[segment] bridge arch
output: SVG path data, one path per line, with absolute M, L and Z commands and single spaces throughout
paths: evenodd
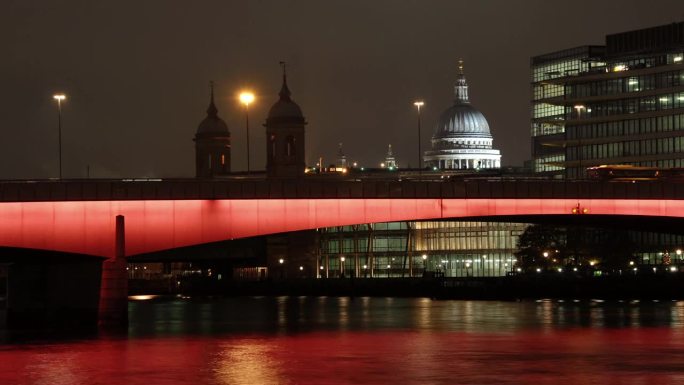
M 444 198 L 379 199 L 228 199 L 206 200 L 158 200 L 15 202 L 0 203 L 0 246 L 49 250 L 109 257 L 114 255 L 115 233 L 115 217 L 122 214 L 126 219 L 126 255 L 134 255 L 200 244 L 276 233 L 355 224 L 415 220 L 428 220 L 452 218 L 571 215 L 577 208 L 586 215 L 614 216 L 627 215 L 684 218 L 684 200 L 626 199 L 568 199 L 534 198 L 519 199 L 499 198 L 488 199 Z

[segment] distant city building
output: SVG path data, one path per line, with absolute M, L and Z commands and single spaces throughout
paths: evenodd
M 453 105 L 442 113 L 436 126 L 432 139 L 432 149 L 424 153 L 424 161 L 427 167 L 442 169 L 464 169 L 499 168 L 501 156 L 499 150 L 492 148 L 492 137 L 488 123 L 483 114 L 471 105 L 468 94 L 468 87 L 463 70 L 463 62 L 459 61 L 459 74 L 454 88 L 455 94 Z
M 283 65 L 283 81 L 278 100 L 271 108 L 265 123 L 266 131 L 267 176 L 272 177 L 298 177 L 305 174 L 305 127 L 307 123 L 298 104 L 291 99 L 291 93 L 287 85 L 285 68 Z
M 390 143 L 388 146 L 388 150 L 386 156 L 384 160 L 384 167 L 389 168 L 396 169 L 398 166 L 392 150 L 392 146 Z
M 201 178 L 209 178 L 229 174 L 231 170 L 231 138 L 230 133 L 226 124 L 222 119 L 218 117 L 218 111 L 214 103 L 214 97 L 213 82 L 211 82 L 210 101 L 207 111 L 207 116 L 199 125 L 194 138 L 195 146 L 195 151 L 196 177 Z
M 339 143 L 337 158 L 336 167 L 340 168 L 344 168 L 348 167 L 348 162 L 346 156 L 343 151 L 342 144 L 343 143 Z
M 586 46 L 533 57 L 531 61 L 533 97 L 532 136 L 533 140 L 532 153 L 535 170 L 569 178 L 582 178 L 587 167 L 605 164 L 622 164 L 668 168 L 684 166 L 684 21 L 650 28 L 606 36 L 606 46 Z

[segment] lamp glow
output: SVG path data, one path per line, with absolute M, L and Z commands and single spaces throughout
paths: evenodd
M 239 94 L 239 98 L 240 102 L 247 106 L 252 103 L 255 99 L 255 97 L 253 93 L 249 92 L 242 92 Z

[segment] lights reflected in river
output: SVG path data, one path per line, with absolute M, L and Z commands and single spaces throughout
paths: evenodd
M 6 345 L 0 348 L 0 384 L 60 384 L 81 383 L 145 385 L 153 384 L 280 384 L 284 383 L 335 384 L 358 383 L 446 384 L 455 383 L 655 383 L 677 383 L 684 375 L 684 302 L 661 301 L 621 302 L 573 301 L 508 302 L 436 301 L 425 299 L 380 298 L 244 297 L 219 299 L 162 299 L 130 302 L 130 328 L 128 338 L 108 338 L 40 344 Z

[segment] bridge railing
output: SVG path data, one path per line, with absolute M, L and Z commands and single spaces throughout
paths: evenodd
M 684 183 L 658 181 L 638 182 L 570 181 L 542 180 L 460 180 L 439 182 L 435 181 L 339 180 L 335 181 L 307 180 L 241 180 L 221 181 L 172 179 L 148 181 L 94 180 L 21 182 L 0 182 L 0 202 L 55 201 L 144 200 L 231 199 L 341 199 L 374 198 L 466 198 L 476 199 L 497 198 L 567 198 L 590 199 L 684 199 Z

